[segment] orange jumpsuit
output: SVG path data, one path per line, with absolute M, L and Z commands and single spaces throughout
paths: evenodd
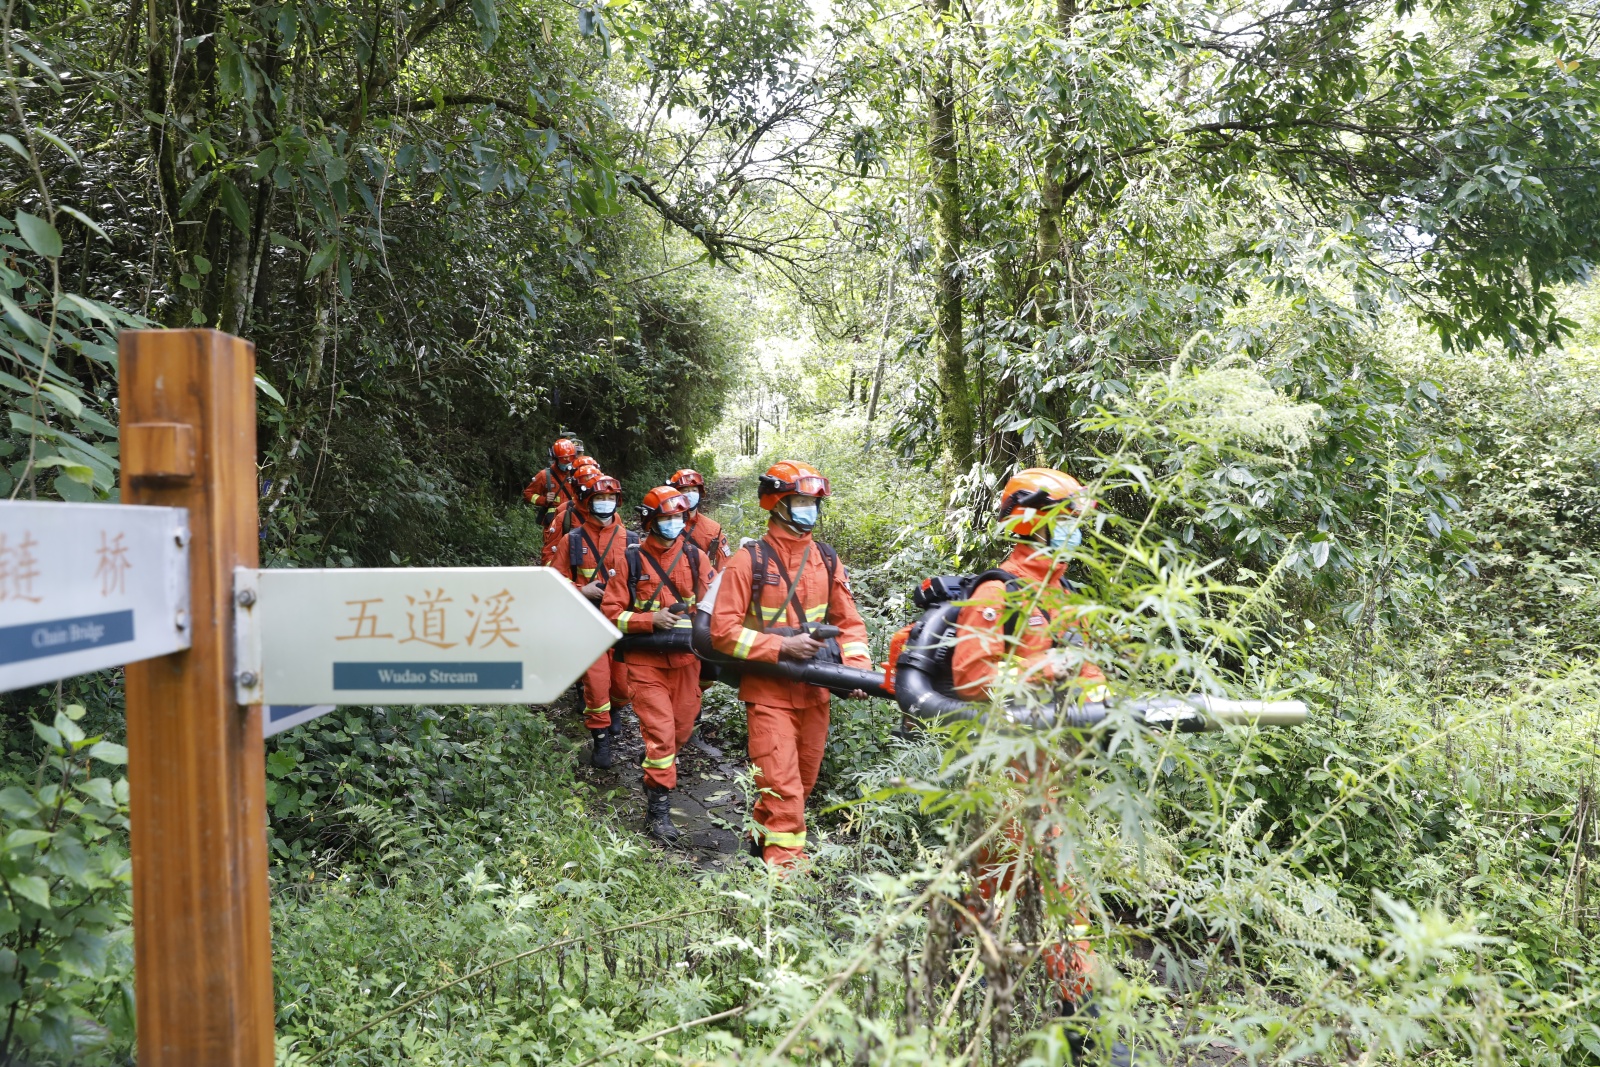
M 1014 656 L 1024 669 L 1037 668 L 1029 677 L 1055 680 L 1051 665 L 1042 662 L 1054 646 L 1078 629 L 1060 621 L 1060 613 L 1067 605 L 1068 590 L 1063 581 L 1065 568 L 1029 543 L 1018 544 L 1001 567 L 1021 580 L 1022 588 L 1008 597 L 1003 581 L 982 583 L 958 616 L 951 677 L 958 693 L 970 700 L 986 700 L 1000 663 Z M 1060 998 L 1082 1005 L 1091 991 L 1093 951 L 1088 940 L 1048 945 L 1043 954 L 1047 973 L 1057 984 Z M 1006 830 L 1007 843 L 981 852 L 977 858 L 979 896 L 987 903 L 1009 890 L 1016 867 L 1015 858 L 1023 843 L 1022 824 L 1014 822 Z M 1077 675 L 1086 689 L 1104 683 L 1105 677 L 1096 665 L 1085 662 Z M 1066 901 L 1078 896 L 1070 883 L 1042 883 Z M 1075 917 L 1074 932 L 1087 933 L 1089 917 L 1080 911 Z M 1017 621 L 1010 639 L 1003 633 L 1008 606 Z
M 686 521 L 684 534 L 688 537 L 707 555 L 714 570 L 719 572 L 728 560 L 730 553 L 721 525 L 703 514 L 696 508 Z
M 764 575 L 754 576 L 754 554 L 746 548 L 732 556 L 722 572 L 710 624 L 713 647 L 727 656 L 761 662 L 778 662 L 782 636 L 765 631 L 774 626 L 797 626 L 796 606 L 808 621 L 839 626 L 842 658 L 847 665 L 871 669 L 867 631 L 855 605 L 842 561 L 830 581 L 827 565 L 811 536 L 795 534 L 774 520 L 762 539 L 788 576 L 787 582 L 770 559 Z M 826 689 L 748 673 L 741 676 L 740 697 L 746 704 L 749 733 L 749 753 L 759 794 L 753 810 L 766 862 L 787 865 L 803 855 L 806 841 L 805 805 L 815 786 L 825 747 L 829 723 L 829 694 Z M 759 601 L 753 604 L 751 591 L 759 583 Z M 798 584 L 798 596 L 791 597 L 790 581 Z
M 554 514 L 544 532 L 544 542 L 541 554 L 541 566 L 554 566 L 553 561 L 558 552 L 564 550 L 567 535 L 579 527 L 587 516 L 587 511 L 575 501 L 563 500 L 556 507 Z
M 604 589 L 618 572 L 626 576 L 625 550 L 628 537 L 620 521 L 614 517 L 604 524 L 591 514 L 586 514 L 583 524 L 568 534 L 563 547 L 555 552 L 552 565 L 580 588 L 597 579 Z M 610 726 L 613 701 L 625 705 L 633 699 L 627 666 L 609 649 L 586 670 L 583 680 L 585 726 L 591 729 L 602 729 Z M 573 566 L 574 547 L 577 555 L 577 567 Z
M 666 790 L 676 786 L 676 753 L 689 738 L 700 710 L 699 661 L 692 651 L 662 653 L 636 650 L 626 653 L 634 706 L 645 747 L 644 780 Z M 680 600 L 662 580 L 646 555 L 653 559 L 691 610 L 710 583 L 712 573 L 708 558 L 681 537 L 665 545 L 653 534 L 646 535 L 639 547 L 638 584 L 630 591 L 626 563 L 607 585 L 600 611 L 624 633 L 650 633 L 654 629 L 652 613 Z M 677 626 L 689 628 L 692 615 L 680 615 Z
M 576 501 L 577 491 L 572 472 L 560 470 L 553 465 L 537 472 L 523 492 L 525 501 L 536 507 L 539 521 L 546 525 L 542 558 L 547 566 L 552 543 L 559 535 L 552 536 L 550 519 L 560 503 Z

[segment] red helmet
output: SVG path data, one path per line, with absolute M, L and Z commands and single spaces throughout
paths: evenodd
M 1012 475 L 1003 489 L 998 514 L 1002 522 L 1014 519 L 1009 525 L 1010 532 L 1023 537 L 1033 535 L 1053 514 L 1056 509 L 1068 503 L 1075 514 L 1081 514 L 1093 506 L 1081 484 L 1074 478 L 1060 471 L 1047 468 L 1030 468 Z
M 831 492 L 828 480 L 809 464 L 798 461 L 784 460 L 774 464 L 759 478 L 760 507 L 771 512 L 784 497 L 794 494 L 826 498 Z
M 692 488 L 703 488 L 705 483 L 702 474 L 692 469 L 684 468 L 674 472 L 668 481 L 670 485 L 681 490 Z
M 549 456 L 553 463 L 572 463 L 579 454 L 579 450 L 577 444 L 569 438 L 562 437 L 557 439 L 549 449 Z
M 580 454 L 573 462 L 573 468 L 575 472 L 590 469 L 600 471 L 600 465 L 593 457 L 585 454 Z
M 620 481 L 614 477 L 602 473 L 596 468 L 591 475 L 586 471 L 578 480 L 580 499 L 586 501 L 593 496 L 601 494 L 621 494 L 622 488 Z
M 663 485 L 652 489 L 646 493 L 641 502 L 635 509 L 643 524 L 647 526 L 658 518 L 684 514 L 690 510 L 687 498 L 673 486 Z

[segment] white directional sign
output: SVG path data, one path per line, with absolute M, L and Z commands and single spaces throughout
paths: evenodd
M 548 568 L 408 568 L 404 569 L 273 569 L 236 572 L 236 599 L 239 605 L 238 694 L 241 703 L 268 703 L 285 728 L 321 714 L 315 705 L 336 704 L 544 703 L 554 700 L 621 635 L 560 573 Z M 270 721 L 263 730 L 277 732 Z
M 130 505 L 0 501 L 0 691 L 8 691 L 174 652 L 190 646 L 187 515 L 184 509 Z

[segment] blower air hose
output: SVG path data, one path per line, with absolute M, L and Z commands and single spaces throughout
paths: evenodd
M 710 611 L 700 610 L 694 614 L 692 627 L 683 632 L 692 634 L 692 649 L 704 662 L 716 665 L 726 676 L 747 673 L 825 688 L 837 696 L 844 697 L 856 690 L 884 699 L 894 699 L 884 686 L 882 673 L 833 662 L 780 660 L 775 662 L 736 659 L 717 652 L 712 645 L 710 630 Z M 728 677 L 729 684 L 734 684 L 734 678 Z
M 1108 703 L 1068 701 L 1043 717 L 1074 729 L 1089 730 L 1101 724 L 1114 708 L 1130 710 L 1136 720 L 1149 727 L 1187 733 L 1211 732 L 1227 725 L 1295 726 L 1303 724 L 1309 712 L 1302 701 L 1239 701 L 1201 695 L 1161 696 Z M 963 605 L 957 603 L 932 608 L 911 631 L 897 662 L 894 696 L 907 718 L 929 725 L 988 720 L 991 710 L 987 705 L 966 701 L 938 690 L 933 679 L 937 658 L 948 649 L 937 643 L 922 643 L 923 632 L 949 633 Z M 1041 718 L 1038 712 L 1019 710 L 1014 721 L 1020 725 Z

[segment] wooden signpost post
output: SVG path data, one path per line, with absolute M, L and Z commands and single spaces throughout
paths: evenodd
M 143 1067 L 271 1067 L 274 1059 L 274 1008 L 271 961 L 263 734 L 259 706 L 237 706 L 233 660 L 233 577 L 235 568 L 258 566 L 254 345 L 214 330 L 124 331 L 119 342 L 123 501 L 186 508 L 189 516 L 192 638 L 189 650 L 127 666 L 126 676 L 139 1064 Z

